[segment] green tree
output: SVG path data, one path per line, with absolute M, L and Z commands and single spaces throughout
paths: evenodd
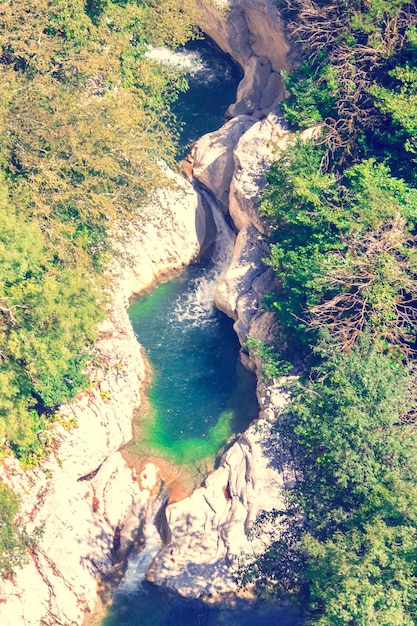
M 299 602 L 306 610 L 309 624 L 412 624 L 415 617 L 417 560 L 414 545 L 417 528 L 417 486 L 414 479 L 417 466 L 417 438 L 409 418 L 413 402 L 413 380 L 405 368 L 379 351 L 366 333 L 359 344 L 347 354 L 341 352 L 336 341 L 327 340 L 320 345 L 321 354 L 327 357 L 311 374 L 310 379 L 294 390 L 293 400 L 276 423 L 278 442 L 295 460 L 296 482 L 289 491 L 287 511 L 279 513 L 280 527 L 274 531 L 277 538 L 265 555 L 244 570 L 243 576 L 269 591 L 297 593 Z M 275 513 L 265 519 L 270 525 Z

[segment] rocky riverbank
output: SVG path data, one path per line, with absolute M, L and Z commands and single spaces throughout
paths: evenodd
M 220 129 L 201 138 L 193 147 L 190 160 L 193 164 L 193 176 L 215 197 L 225 214 L 229 215 L 237 231 L 236 243 L 230 265 L 223 273 L 215 293 L 215 305 L 235 321 L 234 327 L 242 345 L 250 335 L 267 343 L 273 338 L 275 328 L 274 316 L 262 310 L 262 298 L 271 288 L 274 277 L 263 261 L 268 254 L 268 242 L 257 208 L 260 191 L 266 183 L 265 175 L 277 152 L 288 143 L 290 135 L 277 111 L 277 104 L 285 96 L 277 71 L 289 67 L 287 56 L 289 49 L 275 5 L 266 1 L 230 1 L 226 14 L 207 9 L 203 13 L 203 29 L 242 65 L 245 74 L 238 91 L 236 103 L 228 109 L 232 118 Z M 259 362 L 253 361 L 243 352 L 242 357 L 247 367 L 256 370 L 258 377 L 258 399 L 261 410 L 259 418 L 222 457 L 219 468 L 188 498 L 168 506 L 166 513 L 172 539 L 154 561 L 148 575 L 149 580 L 175 590 L 184 595 L 214 601 L 223 600 L 240 593 L 234 580 L 240 562 L 264 550 L 266 537 L 248 540 L 248 530 L 261 512 L 284 507 L 282 491 L 293 478 L 287 467 L 284 452 L 277 441 L 271 443 L 271 426 L 288 400 L 285 383 L 263 383 Z
M 284 383 L 263 383 L 259 364 L 244 353 L 243 358 L 247 366 L 256 370 L 259 382 L 257 392 L 261 410 L 259 418 L 231 447 L 221 459 L 220 465 L 190 497 L 168 506 L 166 512 L 171 540 L 155 559 L 148 574 L 148 580 L 175 590 L 183 595 L 219 601 L 238 593 L 235 577 L 240 561 L 265 549 L 266 537 L 259 537 L 254 541 L 248 540 L 248 530 L 261 512 L 284 507 L 282 492 L 292 477 L 286 468 L 285 455 L 278 442 L 271 443 L 271 426 L 288 399 Z M 230 121 L 221 129 L 201 138 L 193 148 L 194 175 L 213 195 L 232 219 L 238 230 L 233 256 L 229 266 L 222 275 L 215 294 L 216 306 L 236 321 L 234 326 L 242 345 L 249 335 L 266 342 L 271 341 L 275 328 L 274 316 L 262 310 L 262 299 L 271 287 L 274 277 L 263 261 L 268 252 L 268 244 L 256 207 L 260 190 L 265 183 L 265 174 L 277 148 L 288 141 L 289 135 L 276 114 L 270 114 L 261 122 L 249 116 L 239 116 Z
M 274 0 L 218 0 L 206 4 L 202 3 L 200 24 L 203 31 L 217 43 L 221 49 L 231 55 L 241 66 L 244 72 L 244 76 L 238 88 L 236 102 L 230 106 L 226 115 L 231 118 L 240 115 L 251 115 L 256 118 L 262 119 L 270 112 L 275 111 L 277 106 L 285 97 L 285 91 L 280 75 L 281 70 L 290 69 L 293 63 L 291 47 L 286 37 L 282 20 Z

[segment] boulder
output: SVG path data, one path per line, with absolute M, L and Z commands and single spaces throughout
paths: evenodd
M 239 318 L 243 319 L 246 315 L 239 303 L 244 297 L 247 302 L 249 296 L 250 306 L 255 312 L 260 306 L 260 296 L 253 290 L 252 285 L 255 279 L 265 272 L 267 268 L 263 260 L 268 253 L 269 249 L 264 238 L 254 226 L 250 225 L 238 233 L 231 262 L 220 278 L 215 291 L 215 305 L 230 317 L 236 320 Z
M 193 162 L 193 176 L 202 184 L 210 190 L 224 211 L 228 209 L 230 186 L 235 166 L 233 156 L 234 150 L 239 140 L 255 122 L 253 118 L 243 115 L 235 118 L 226 123 L 221 129 L 207 134 L 202 137 L 194 144 L 191 155 Z
M 266 183 L 266 174 L 277 155 L 278 150 L 283 148 L 288 142 L 290 135 L 284 124 L 282 117 L 271 113 L 264 120 L 254 123 L 239 140 L 233 152 L 234 169 L 230 187 L 229 204 L 229 211 L 234 223 L 239 230 L 249 223 L 253 224 L 262 232 L 263 226 L 258 213 L 258 208 L 261 192 Z
M 253 114 L 260 119 L 276 108 L 286 95 L 279 72 L 293 67 L 292 54 L 278 9 L 274 0 L 218 0 L 201 6 L 200 25 L 203 31 L 217 43 L 221 49 L 228 53 L 240 64 L 244 71 L 244 76 L 238 89 L 236 103 L 229 108 L 226 116 L 231 117 L 242 114 Z

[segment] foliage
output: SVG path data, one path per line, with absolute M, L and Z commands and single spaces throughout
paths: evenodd
M 290 35 L 299 45 L 300 55 L 305 61 L 301 68 L 309 67 L 308 76 L 303 69 L 297 70 L 286 80 L 292 95 L 285 107 L 291 122 L 305 128 L 313 120 L 323 120 L 326 128 L 327 142 L 331 154 L 343 152 L 349 154 L 358 150 L 357 140 L 365 133 L 369 142 L 368 131 L 381 124 L 381 118 L 375 106 L 372 95 L 376 95 L 384 101 L 382 92 L 374 93 L 374 86 L 392 72 L 394 77 L 402 65 L 401 59 L 408 56 L 414 63 L 417 17 L 415 3 L 398 0 L 374 0 L 354 2 L 333 2 L 326 0 L 317 3 L 306 0 L 283 1 L 282 4 Z M 389 107 L 388 100 L 381 107 Z M 400 111 L 400 101 L 395 108 Z
M 335 114 L 334 109 L 337 101 L 338 85 L 337 76 L 331 64 L 320 67 L 316 74 L 309 60 L 304 60 L 298 68 L 290 72 L 282 72 L 284 84 L 291 94 L 292 98 L 283 102 L 282 107 L 288 121 L 297 128 L 306 128 L 320 122 Z
M 397 218 L 379 230 L 359 234 L 355 233 L 344 239 L 346 253 L 329 255 L 322 278 L 323 290 L 337 294 L 311 307 L 311 324 L 315 327 L 322 327 L 326 325 L 340 342 L 342 348 L 346 349 L 358 340 L 366 328 L 372 333 L 382 349 L 388 348 L 392 351 L 408 354 L 414 350 L 417 334 L 417 312 L 414 305 L 417 296 L 415 239 L 405 227 L 404 218 Z
M 262 375 L 264 381 L 270 381 L 276 379 L 285 374 L 289 373 L 292 364 L 279 359 L 279 354 L 274 346 L 267 345 L 261 341 L 249 336 L 243 347 L 248 351 L 251 358 L 257 358 L 260 360 Z
M 131 219 L 138 229 L 148 216 L 144 208 L 156 187 L 165 184 L 158 160 L 172 161 L 175 150 L 175 121 L 169 107 L 186 84 L 179 72 L 146 59 L 147 45 L 179 45 L 195 34 L 196 6 L 194 0 L 183 1 L 180 10 L 174 0 L 27 0 L 0 3 L 0 436 L 3 454 L 14 452 L 25 467 L 38 464 L 54 443 L 51 431 L 57 405 L 71 401 L 88 383 L 85 371 L 100 320 L 105 316 L 106 292 L 103 276 L 117 224 Z M 2 568 L 11 575 L 23 551 L 20 531 L 14 522 L 18 504 L 8 490 L 0 485 L 1 544 L 0 556 Z
M 378 339 L 393 345 L 399 344 L 406 353 L 414 338 L 415 315 L 413 302 L 416 294 L 414 238 L 412 234 L 417 218 L 417 192 L 400 179 L 393 177 L 388 168 L 371 158 L 346 169 L 341 177 L 320 171 L 323 148 L 313 142 L 298 139 L 273 166 L 268 177 L 269 184 L 263 194 L 260 212 L 267 217 L 272 245 L 269 261 L 279 280 L 279 286 L 266 300 L 268 307 L 276 313 L 292 345 L 313 343 L 314 337 L 311 331 L 326 322 L 340 338 L 342 345 L 350 345 L 369 323 Z
M 2 482 L 0 482 L 0 571 L 3 578 L 9 577 L 13 575 L 16 568 L 22 566 L 27 560 L 27 547 L 29 543 L 29 538 L 25 536 L 16 520 L 19 506 L 18 499 L 8 487 Z
M 417 533 L 415 366 L 417 329 L 416 236 L 417 216 L 416 173 L 417 14 L 415 3 L 398 0 L 347 2 L 283 0 L 280 4 L 293 40 L 299 44 L 300 66 L 283 77 L 291 96 L 282 106 L 288 122 L 300 130 L 314 123 L 316 140 L 303 141 L 302 136 L 288 146 L 273 165 L 260 205 L 271 238 L 270 262 L 279 285 L 266 299 L 266 306 L 275 312 L 288 347 L 286 354 L 303 352 L 309 375 L 294 391 L 292 403 L 276 423 L 279 446 L 290 452 L 289 464 L 297 479 L 293 488 L 287 490 L 287 510 L 262 515 L 253 529 L 256 535 L 269 534 L 271 542 L 264 555 L 243 565 L 241 581 L 255 583 L 263 592 L 296 595 L 311 624 L 415 624 L 417 560 L 414 546 Z
M 268 185 L 264 192 L 260 212 L 267 217 L 271 232 L 271 253 L 269 261 L 280 281 L 280 288 L 269 298 L 268 305 L 275 312 L 292 340 L 300 339 L 306 341 L 303 332 L 307 327 L 304 311 L 308 303 L 317 302 L 321 288 L 317 283 L 316 277 L 320 272 L 320 265 L 328 252 L 339 247 L 338 233 L 346 229 L 347 224 L 344 206 L 338 206 L 338 191 L 335 178 L 332 174 L 322 174 L 319 169 L 323 151 L 312 142 L 299 140 L 274 164 L 268 176 Z
M 245 575 L 254 575 L 259 586 L 274 587 L 281 593 L 287 590 L 276 573 L 282 571 L 292 593 L 296 590 L 301 604 L 307 607 L 312 623 L 325 624 L 412 624 L 416 603 L 415 577 L 417 573 L 417 559 L 413 547 L 417 529 L 416 486 L 414 478 L 417 467 L 417 440 L 413 426 L 407 423 L 406 415 L 412 404 L 411 392 L 413 381 L 405 368 L 379 352 L 366 333 L 359 344 L 347 354 L 340 352 L 337 342 L 327 340 L 321 343 L 320 350 L 328 358 L 313 371 L 311 379 L 294 391 L 293 401 L 276 425 L 280 443 L 296 460 L 297 481 L 288 496 L 290 504 L 284 517 L 284 531 L 267 552 Z M 280 564 L 273 561 L 279 552 Z
M 108 258 L 110 234 L 117 220 L 145 220 L 144 200 L 163 180 L 156 160 L 174 155 L 171 131 L 173 122 L 168 106 L 184 83 L 174 71 L 145 59 L 146 44 L 180 44 L 194 33 L 194 2 L 188 1 L 179 12 L 171 0 L 160 2 L 40 0 L 33 11 L 33 3 L 26 0 L 18 3 L 2 3 L 0 8 L 1 86 L 0 131 L 1 135 L 0 244 L 1 269 L 0 276 L 0 379 L 3 387 L 0 402 L 0 435 L 15 452 L 28 458 L 37 457 L 45 446 L 46 415 L 58 404 L 71 400 L 87 383 L 84 369 L 104 305 L 102 272 Z

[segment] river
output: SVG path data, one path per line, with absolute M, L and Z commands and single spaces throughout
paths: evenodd
M 241 365 L 239 359 L 239 344 L 232 327 L 232 321 L 213 307 L 213 293 L 219 275 L 231 251 L 234 236 L 225 223 L 217 229 L 223 239 L 230 238 L 230 247 L 225 240 L 212 257 L 190 267 L 175 279 L 159 286 L 149 294 L 132 303 L 129 314 L 138 339 L 144 347 L 152 369 L 152 381 L 148 392 L 149 402 L 146 411 L 140 417 L 135 440 L 130 447 L 136 455 L 161 457 L 174 464 L 185 466 L 189 472 L 201 477 L 233 434 L 241 431 L 256 417 L 258 409 L 255 392 L 255 380 Z M 276 607 L 260 603 L 256 606 L 248 606 L 243 603 L 233 609 L 226 606 L 208 605 L 201 601 L 182 598 L 144 581 L 145 571 L 162 544 L 151 515 L 148 519 L 144 531 L 146 545 L 142 553 L 131 556 L 125 578 L 113 595 L 113 602 L 101 624 L 107 626 L 208 626 L 226 624 L 230 626 L 293 626 L 296 622 L 294 616 Z M 241 70 L 231 58 L 224 54 L 209 40 L 191 42 L 171 60 L 189 69 L 189 90 L 180 96 L 173 108 L 176 115 L 184 124 L 180 138 L 179 159 L 186 153 L 191 143 L 204 133 L 217 129 L 223 124 L 225 111 L 235 98 L 236 88 L 242 76 Z M 152 55 L 163 59 L 165 51 L 157 50 Z

